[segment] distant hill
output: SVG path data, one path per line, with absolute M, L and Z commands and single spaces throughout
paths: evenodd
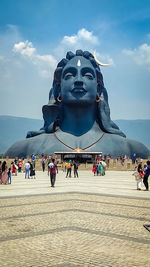
M 27 132 L 31 130 L 38 130 L 43 126 L 43 122 L 42 120 L 26 118 L 21 117 L 5 116 L 0 116 L 0 153 L 4 153 L 13 143 L 20 140 L 25 139 Z
M 25 139 L 26 135 L 27 132 L 31 130 L 39 130 L 43 125 L 43 120 L 34 119 L 18 117 L 8 116 L 0 116 L 0 153 L 4 153 L 13 143 L 20 140 Z M 126 134 L 127 138 L 136 140 L 141 142 L 147 146 L 149 149 L 150 147 L 149 135 L 150 133 L 150 120 L 114 120 L 114 121 L 125 134 Z
M 133 139 L 142 143 L 150 149 L 150 120 L 114 120 L 114 121 L 125 134 L 128 139 Z

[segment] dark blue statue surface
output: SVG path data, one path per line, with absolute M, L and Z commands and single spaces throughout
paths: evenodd
M 147 158 L 150 156 L 150 151 L 142 144 L 133 140 L 126 139 L 125 135 L 111 119 L 110 116 L 110 110 L 108 102 L 108 95 L 104 85 L 102 76 L 99 65 L 92 54 L 87 51 L 77 50 L 75 54 L 68 52 L 65 58 L 59 62 L 54 73 L 53 85 L 49 94 L 49 104 L 42 107 L 44 122 L 44 126 L 38 131 L 31 131 L 27 133 L 27 139 L 16 143 L 10 147 L 6 153 L 10 157 L 19 157 L 33 154 L 52 154 L 57 151 L 62 152 L 68 152 L 78 148 L 84 151 L 97 152 L 103 152 L 103 154 L 109 154 L 114 157 L 120 155 L 127 155 L 132 156 L 135 152 L 138 157 Z

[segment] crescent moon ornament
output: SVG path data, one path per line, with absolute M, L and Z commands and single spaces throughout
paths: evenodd
M 112 64 L 105 64 L 99 61 L 96 57 L 96 53 L 95 50 L 93 54 L 95 61 L 96 61 L 98 65 L 103 66 L 110 66 Z

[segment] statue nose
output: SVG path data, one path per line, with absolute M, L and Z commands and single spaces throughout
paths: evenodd
M 81 81 L 75 81 L 74 85 L 78 87 L 83 87 L 83 82 Z

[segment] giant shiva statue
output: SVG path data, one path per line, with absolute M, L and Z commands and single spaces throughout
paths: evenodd
M 137 157 L 146 158 L 150 155 L 150 151 L 142 143 L 132 140 L 127 139 L 123 132 L 118 127 L 110 118 L 110 110 L 108 102 L 108 95 L 105 87 L 104 86 L 103 77 L 99 66 L 102 65 L 89 51 L 76 50 L 76 54 L 69 52 L 66 54 L 66 58 L 62 59 L 58 64 L 54 74 L 53 84 L 49 94 L 49 100 L 48 105 L 44 105 L 42 109 L 44 121 L 44 126 L 38 131 L 31 131 L 27 133 L 27 137 L 25 140 L 17 142 L 10 147 L 6 153 L 7 156 L 12 157 L 16 157 L 27 156 L 33 154 L 52 154 L 57 151 L 62 152 L 66 152 L 73 151 L 78 148 L 80 151 L 95 152 L 101 152 L 104 154 L 109 154 L 113 157 L 120 155 L 128 155 L 130 156 L 136 153 Z

